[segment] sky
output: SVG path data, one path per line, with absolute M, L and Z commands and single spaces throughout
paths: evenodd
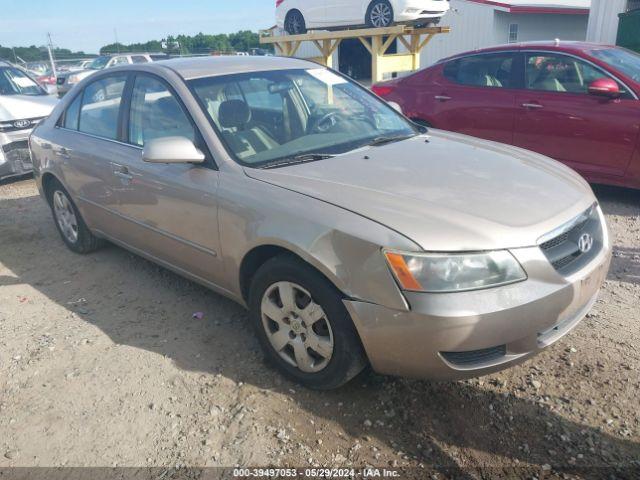
M 101 46 L 115 42 L 115 28 L 119 42 L 125 44 L 163 38 L 169 34 L 194 34 L 201 32 L 209 34 L 230 33 L 240 30 L 256 30 L 269 28 L 275 24 L 275 0 L 181 0 L 0 0 L 0 45 L 7 47 L 17 46 L 44 45 L 47 41 L 47 32 L 51 33 L 54 46 L 89 53 L 97 53 Z

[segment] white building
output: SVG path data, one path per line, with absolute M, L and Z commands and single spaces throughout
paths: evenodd
M 428 66 L 445 57 L 471 50 L 508 43 L 558 39 L 565 40 L 585 40 L 586 36 L 591 0 L 451 0 L 451 10 L 443 18 L 440 24 L 451 26 L 451 33 L 436 36 L 422 53 L 422 66 Z M 606 4 L 611 0 L 601 0 Z
M 427 67 L 443 58 L 470 50 L 508 43 L 556 39 L 585 41 L 587 32 L 591 0 L 450 0 L 451 8 L 441 21 L 439 25 L 452 27 L 450 33 L 436 35 L 421 53 L 421 67 Z M 343 41 L 334 55 L 333 62 L 334 67 L 362 81 L 371 69 L 371 56 L 356 39 Z M 311 58 L 319 55 L 318 49 L 310 42 L 304 42 L 295 55 L 302 58 Z M 396 49 L 403 51 L 402 45 L 392 45 L 391 50 Z M 604 3 L 617 0 L 600 0 Z
M 608 44 L 615 44 L 617 36 L 619 23 L 619 14 L 635 8 L 640 8 L 640 0 L 592 0 L 592 6 L 587 33 L 587 41 Z

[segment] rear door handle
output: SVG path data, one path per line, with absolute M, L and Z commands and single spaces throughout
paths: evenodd
M 61 147 L 61 148 L 54 150 L 55 154 L 58 156 L 65 158 L 70 158 L 70 151 L 64 147 Z
M 540 109 L 544 108 L 543 105 L 536 103 L 525 103 L 521 105 L 523 108 L 532 109 Z
M 452 98 L 448 96 L 444 95 L 436 95 L 434 98 L 439 101 L 441 101 L 443 102 L 451 100 Z
M 119 171 L 114 171 L 114 175 L 120 178 L 121 179 L 129 181 L 133 180 L 133 175 L 130 174 L 125 172 Z

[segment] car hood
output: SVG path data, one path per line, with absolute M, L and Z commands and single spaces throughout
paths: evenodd
M 537 154 L 521 149 L 448 132 L 430 130 L 430 134 L 379 147 L 369 147 L 325 160 L 274 169 L 245 169 L 248 176 L 339 206 L 384 225 L 411 239 L 423 249 L 430 251 L 470 251 L 524 247 L 536 245 L 540 237 L 582 213 L 596 201 L 588 184 L 575 172 L 562 164 Z
M 37 96 L 23 95 L 5 95 L 0 97 L 0 121 L 8 121 L 20 119 L 27 119 L 45 117 L 49 115 L 59 100 L 55 95 L 41 95 Z

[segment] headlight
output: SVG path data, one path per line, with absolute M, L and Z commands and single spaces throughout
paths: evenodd
M 526 280 L 527 276 L 517 260 L 506 250 L 501 251 L 455 254 L 425 253 L 409 253 L 388 251 L 384 252 L 392 271 L 403 290 L 434 293 L 455 292 L 482 289 L 500 286 Z
M 70 75 L 67 80 L 67 83 L 72 84 L 77 83 L 81 80 L 80 79 L 78 75 Z

